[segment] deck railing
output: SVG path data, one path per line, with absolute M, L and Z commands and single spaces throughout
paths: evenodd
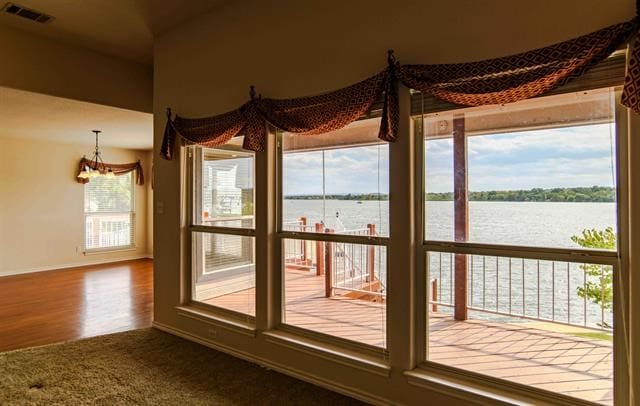
M 288 239 L 284 241 L 284 260 L 286 264 L 294 265 L 299 267 L 312 268 L 312 258 L 315 258 L 315 246 L 304 240 L 292 240 Z M 287 231 L 306 232 L 314 231 L 313 226 L 308 226 L 306 217 L 301 217 L 300 219 L 283 223 L 283 229 Z
M 610 281 L 613 270 L 611 266 L 572 262 L 478 255 L 465 255 L 441 252 L 429 252 L 427 259 L 430 284 L 429 289 L 429 304 L 432 311 L 451 311 L 456 305 L 456 260 L 466 262 L 467 275 L 466 308 L 479 316 L 494 319 L 501 317 L 535 320 L 610 331 L 613 324 Z M 364 244 L 287 239 L 284 243 L 284 258 L 286 266 L 309 270 L 325 277 L 325 296 L 330 297 L 338 293 L 352 296 L 385 299 L 386 253 L 383 247 Z M 333 229 L 325 228 L 323 224 L 308 224 L 307 219 L 303 217 L 296 221 L 284 223 L 283 228 L 288 231 L 324 233 L 335 233 Z M 377 236 L 375 225 L 370 224 L 364 228 L 339 231 L 340 235 Z
M 123 214 L 117 214 L 100 213 L 87 215 L 85 219 L 85 247 L 89 249 L 96 249 L 131 245 L 133 232 L 131 227 L 133 216 L 131 213 Z
M 606 282 L 613 271 L 612 266 L 570 262 L 476 255 L 467 255 L 467 296 L 468 309 L 489 315 L 529 319 L 604 330 L 611 329 L 613 322 L 610 307 L 611 297 L 610 286 Z M 455 253 L 429 252 L 427 261 L 430 281 L 429 294 L 429 301 L 432 311 L 438 311 L 440 306 L 447 308 L 453 308 L 455 304 Z
M 343 290 L 367 296 L 374 296 L 383 299 L 386 295 L 384 279 L 386 264 L 383 248 L 371 245 L 347 243 L 325 243 L 333 246 L 327 259 L 327 263 L 331 262 L 330 266 L 332 274 L 331 283 L 331 296 L 335 290 Z M 352 235 L 377 236 L 375 224 L 368 224 L 366 228 L 341 231 L 341 234 Z
M 386 261 L 382 247 L 378 247 L 364 244 L 286 239 L 284 243 L 284 261 L 286 266 L 302 269 L 307 268 L 315 271 L 316 275 L 325 275 L 325 297 L 332 297 L 338 290 L 354 296 L 368 296 L 383 298 L 386 294 L 383 281 L 386 274 Z M 310 225 L 304 216 L 299 219 L 283 223 L 283 229 L 287 231 L 324 233 L 335 233 L 334 229 L 327 228 L 321 223 Z M 377 235 L 375 224 L 368 224 L 366 228 L 340 230 L 340 235 L 352 235 L 373 236 Z

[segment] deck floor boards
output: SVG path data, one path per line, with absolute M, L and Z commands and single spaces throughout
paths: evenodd
M 610 342 L 528 327 L 526 323 L 501 323 L 475 319 L 455 322 L 449 314 L 432 313 L 430 317 L 430 361 L 502 378 L 599 403 L 609 404 L 613 403 L 613 348 Z M 285 276 L 285 323 L 298 327 L 370 345 L 382 347 L 386 341 L 386 304 L 335 296 L 327 299 L 324 294 L 324 278 L 316 276 L 306 271 L 288 269 Z M 206 303 L 244 313 L 255 314 L 255 289 L 250 289 L 210 299 Z

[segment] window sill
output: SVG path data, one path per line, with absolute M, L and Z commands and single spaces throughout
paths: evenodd
M 119 247 L 109 248 L 84 250 L 82 255 L 95 255 L 112 253 L 121 252 L 127 252 L 136 251 L 138 247 L 134 246 L 128 246 L 124 247 Z
M 252 337 L 256 337 L 256 329 L 252 324 L 245 322 L 211 313 L 189 305 L 175 306 L 178 316 L 189 318 L 231 331 Z
M 451 371 L 444 365 L 441 370 L 438 366 L 434 366 L 429 363 L 423 363 L 418 368 L 403 372 L 409 384 L 442 393 L 463 400 L 483 404 L 510 404 L 529 405 L 552 404 L 575 405 L 592 405 L 592 403 L 569 397 L 540 390 L 508 381 L 495 380 L 490 377 L 483 378 L 474 376 L 463 371 L 457 372 Z
M 379 358 L 372 357 L 338 347 L 319 341 L 278 330 L 272 330 L 262 333 L 268 342 L 315 356 L 343 365 L 353 368 L 355 368 L 384 377 L 389 377 L 391 368 Z

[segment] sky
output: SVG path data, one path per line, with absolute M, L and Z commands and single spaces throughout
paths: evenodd
M 611 144 L 613 127 L 607 124 L 519 132 L 494 135 L 473 136 L 468 138 L 469 190 L 474 191 L 531 189 L 536 188 L 613 186 Z M 388 147 L 385 143 L 373 146 L 338 149 L 325 151 L 326 194 L 367 193 L 388 193 L 389 172 L 388 167 Z M 285 154 L 283 163 L 284 175 L 284 195 L 322 194 L 322 151 Z M 427 191 L 439 193 L 453 190 L 453 164 L 451 139 L 441 139 L 427 142 L 426 155 Z
M 347 148 L 328 150 L 324 151 L 325 183 L 326 194 L 369 193 L 388 193 L 389 176 L 388 163 L 388 145 L 383 143 L 373 146 Z M 284 175 L 283 195 L 322 194 L 322 151 L 285 153 L 283 168 Z

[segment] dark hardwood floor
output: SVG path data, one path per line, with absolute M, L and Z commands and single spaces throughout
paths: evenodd
M 4 351 L 71 340 L 151 326 L 153 299 L 153 261 L 149 259 L 137 260 L 26 274 L 12 276 L 0 277 L 0 351 Z

